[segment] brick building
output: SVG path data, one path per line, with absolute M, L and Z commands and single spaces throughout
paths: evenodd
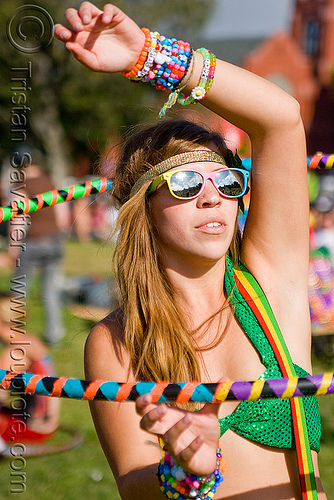
M 291 33 L 279 33 L 264 41 L 245 57 L 243 63 L 244 67 L 272 81 L 293 95 L 299 102 L 301 106 L 301 112 L 308 138 L 308 151 L 310 155 L 318 151 L 330 153 L 334 152 L 334 0 L 296 0 Z

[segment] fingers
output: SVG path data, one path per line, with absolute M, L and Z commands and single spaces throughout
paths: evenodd
M 140 423 L 140 427 L 144 430 L 150 433 L 158 435 L 163 434 L 165 425 L 167 425 L 162 423 L 163 417 L 167 414 L 168 408 L 164 405 L 159 405 L 151 404 L 152 400 L 151 396 L 147 394 L 147 395 L 137 398 L 136 403 L 136 410 L 138 414 L 142 416 Z
M 198 452 L 204 441 L 204 440 L 202 436 L 197 436 L 188 446 L 178 453 L 174 455 L 177 463 L 180 465 L 185 463 L 189 464 L 196 453 Z
M 178 421 L 168 430 L 162 435 L 163 440 L 170 452 L 176 457 L 180 455 L 191 443 L 194 439 L 194 436 L 192 432 L 186 432 L 193 423 L 193 419 L 191 414 L 187 413 L 186 412 L 185 416 Z
M 71 28 L 69 28 L 59 23 L 54 26 L 54 34 L 56 38 L 60 40 L 65 42 L 70 41 L 75 33 L 80 31 L 84 29 L 84 26 L 82 21 L 77 10 L 73 8 L 66 9 L 65 18 Z
M 146 394 L 142 396 L 141 396 L 136 399 L 136 410 L 139 415 L 143 416 L 149 411 L 157 406 L 157 405 L 152 404 L 152 397 L 150 394 Z
M 160 420 L 165 416 L 167 412 L 167 408 L 161 405 L 154 408 L 147 412 L 143 417 L 140 423 L 140 427 L 144 430 L 151 433 L 159 435 L 163 433 L 163 425 Z
M 199 450 L 204 442 L 204 438 L 201 434 L 194 438 L 194 434 L 189 429 L 193 421 L 191 414 L 186 414 L 183 418 L 167 431 L 162 437 L 163 440 L 168 450 L 175 459 L 178 464 L 191 469 L 191 462 L 195 455 Z
M 91 22 L 93 17 L 99 16 L 104 13 L 94 5 L 92 3 L 85 1 L 80 6 L 78 12 L 78 19 L 74 22 L 79 22 L 83 25 L 87 25 Z M 73 9 L 67 9 L 70 10 L 75 10 Z M 74 17 L 73 15 L 73 19 L 75 19 Z
M 140 423 L 140 427 L 151 434 L 161 436 L 168 450 L 180 466 L 192 473 L 209 474 L 213 469 L 215 465 L 215 451 L 219 436 L 219 424 L 217 418 L 212 415 L 203 416 L 205 422 L 199 425 L 201 418 L 199 413 L 185 412 L 175 408 L 171 408 L 165 405 L 158 405 L 152 404 L 152 399 L 151 395 L 147 394 L 138 398 L 136 402 L 136 407 L 138 414 L 142 416 Z M 201 449 L 200 459 L 197 453 Z M 203 452 L 205 456 L 204 459 L 201 455 Z
M 77 10 L 73 8 L 70 8 L 66 10 L 65 14 L 65 18 L 67 22 L 73 29 L 73 31 L 79 31 L 83 29 L 84 27 L 81 19 Z
M 65 14 L 65 18 L 75 32 L 77 32 L 85 29 L 85 27 L 89 26 L 92 21 L 96 21 L 96 18 L 99 18 L 99 21 L 106 25 L 110 24 L 115 14 L 118 9 L 114 5 L 110 4 L 105 5 L 102 11 L 94 5 L 89 2 L 83 2 L 80 6 L 78 10 L 71 8 L 67 9 Z
M 54 34 L 57 39 L 64 41 L 70 41 L 74 34 L 83 30 L 90 25 L 93 20 L 95 23 L 98 17 L 100 22 L 106 25 L 110 24 L 117 13 L 121 13 L 121 11 L 112 4 L 106 4 L 102 11 L 89 2 L 84 2 L 80 5 L 79 10 L 72 8 L 67 9 L 65 13 L 65 18 L 70 27 L 70 28 L 58 23 L 54 27 Z
M 152 395 L 147 394 L 136 399 L 136 410 L 138 414 L 142 416 L 140 427 L 144 430 L 153 434 L 167 436 L 167 440 L 171 442 L 179 436 L 192 422 L 192 416 L 188 415 L 184 421 L 184 412 L 178 410 L 174 408 L 170 408 L 163 404 L 155 405 L 157 404 L 152 404 Z
M 108 24 L 112 21 L 113 17 L 115 16 L 116 10 L 115 6 L 111 4 L 106 4 L 103 9 L 102 22 Z
M 54 36 L 58 39 L 65 42 L 70 40 L 72 38 L 73 32 L 69 29 L 60 24 L 55 24 L 54 27 L 53 32 L 54 30 Z
M 136 399 L 136 410 L 139 415 L 143 417 L 140 423 L 141 428 L 149 432 L 157 433 L 154 429 L 155 424 L 165 415 L 167 411 L 167 407 L 164 405 L 158 405 L 152 404 L 152 396 L 149 393 Z

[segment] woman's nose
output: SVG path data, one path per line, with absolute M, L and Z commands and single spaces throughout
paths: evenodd
M 205 186 L 202 192 L 198 198 L 197 200 L 197 204 L 199 207 L 203 207 L 216 206 L 216 205 L 221 203 L 222 199 L 222 198 L 215 187 L 210 179 L 207 179 Z

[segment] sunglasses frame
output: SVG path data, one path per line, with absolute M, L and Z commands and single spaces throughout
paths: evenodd
M 155 179 L 152 182 L 148 188 L 146 194 L 148 196 L 164 181 L 166 181 L 168 186 L 169 191 L 173 197 L 177 199 L 184 200 L 191 200 L 197 198 L 203 191 L 205 187 L 207 180 L 210 179 L 213 185 L 219 194 L 221 196 L 228 199 L 236 199 L 240 198 L 245 195 L 248 191 L 249 187 L 248 188 L 249 171 L 233 167 L 225 167 L 215 171 L 206 173 L 191 169 L 186 169 L 182 168 L 170 171 L 165 172 L 160 175 Z M 203 181 L 202 186 L 197 194 L 193 196 L 187 197 L 181 197 L 176 195 L 172 190 L 170 183 L 171 177 L 175 174 L 181 172 L 191 172 L 198 173 L 202 177 Z M 245 183 L 244 188 L 241 194 L 237 196 L 229 196 L 222 193 L 219 189 L 216 183 L 215 178 L 218 173 L 226 170 L 231 171 L 236 171 L 242 174 Z

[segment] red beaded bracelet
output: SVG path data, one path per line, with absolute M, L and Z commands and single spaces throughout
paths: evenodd
M 133 68 L 128 72 L 122 72 L 122 75 L 130 79 L 135 77 L 137 74 L 143 67 L 147 58 L 149 49 L 151 46 L 152 39 L 151 38 L 151 33 L 149 29 L 147 28 L 141 28 L 142 31 L 145 35 L 145 41 L 144 46 L 137 62 Z

